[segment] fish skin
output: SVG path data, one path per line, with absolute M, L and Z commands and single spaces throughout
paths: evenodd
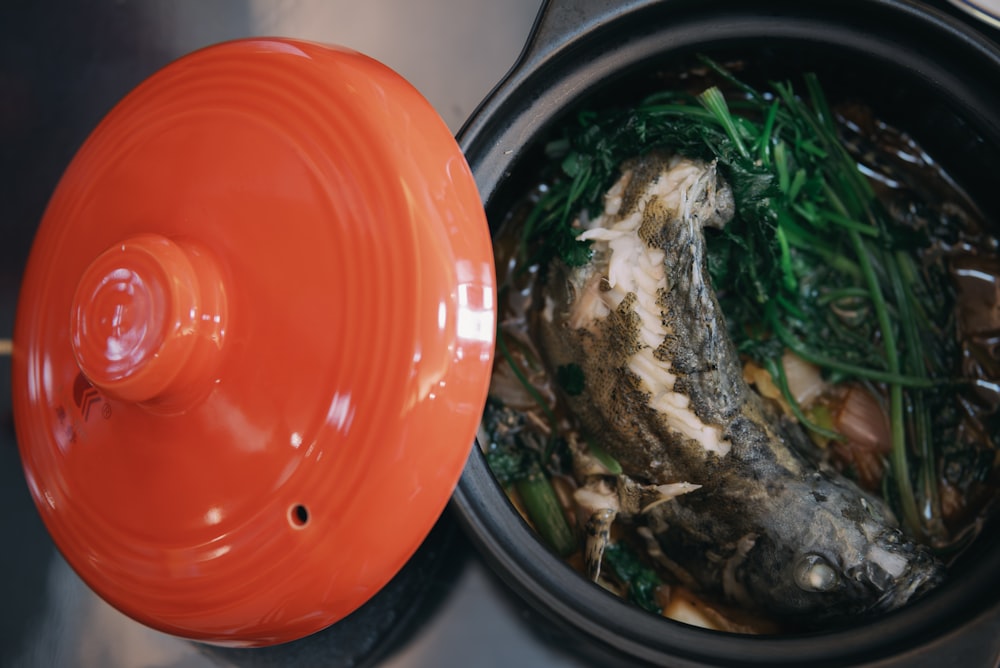
M 550 267 L 534 321 L 541 349 L 549 368 L 575 363 L 583 370 L 584 391 L 564 398 L 583 427 L 621 464 L 624 476 L 649 486 L 685 482 L 702 486 L 630 519 L 650 528 L 662 552 L 705 590 L 729 601 L 807 626 L 896 609 L 941 580 L 943 566 L 924 548 L 906 539 L 886 505 L 822 463 L 803 429 L 775 410 L 748 386 L 707 272 L 703 226 L 723 226 L 734 214 L 732 194 L 712 165 L 653 152 L 624 165 L 622 179 L 608 193 L 604 214 L 588 224 L 582 238 L 593 240 L 594 256 L 586 266 L 570 268 L 555 260 Z M 614 253 L 625 253 L 626 264 L 609 264 Z M 616 225 L 634 228 L 620 235 Z

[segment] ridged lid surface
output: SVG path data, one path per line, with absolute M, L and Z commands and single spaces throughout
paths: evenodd
M 443 510 L 469 453 L 485 399 L 495 336 L 495 278 L 488 227 L 472 175 L 452 135 L 426 100 L 392 70 L 356 52 L 282 39 L 248 39 L 210 47 L 175 61 L 135 89 L 101 123 L 73 159 L 54 193 L 37 234 L 22 285 L 14 336 L 13 377 L 16 429 L 30 491 L 56 544 L 75 570 L 102 598 L 143 623 L 175 635 L 233 645 L 265 645 L 296 639 L 334 623 L 370 599 L 412 555 Z

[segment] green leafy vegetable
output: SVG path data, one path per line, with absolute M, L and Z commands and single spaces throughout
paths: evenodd
M 626 544 L 621 542 L 608 544 L 603 555 L 603 564 L 611 569 L 616 579 L 627 588 L 627 598 L 640 607 L 655 614 L 659 614 L 663 611 L 656 599 L 656 590 L 664 583 L 653 569 L 643 564 L 634 550 Z
M 709 237 L 709 270 L 739 350 L 769 369 L 788 398 L 779 360 L 786 348 L 821 367 L 831 380 L 853 379 L 882 386 L 888 399 L 892 435 L 891 466 L 892 490 L 886 495 L 912 533 L 942 540 L 932 419 L 951 380 L 953 352 L 940 324 L 949 322 L 951 300 L 921 296 L 952 294 L 945 277 L 917 264 L 913 254 L 921 235 L 895 221 L 883 210 L 868 181 L 839 139 L 836 121 L 815 75 L 805 75 L 805 97 L 799 96 L 789 83 L 772 83 L 765 93 L 744 84 L 711 60 L 703 59 L 735 94 L 713 87 L 697 95 L 671 91 L 654 94 L 630 109 L 581 112 L 572 126 L 548 146 L 547 153 L 561 173 L 551 180 L 526 220 L 521 249 L 523 260 L 542 263 L 556 257 L 573 267 L 589 260 L 589 244 L 575 240 L 580 231 L 574 222 L 582 210 L 595 216 L 623 161 L 655 149 L 667 149 L 694 158 L 716 162 L 733 189 L 738 216 L 725 229 Z M 811 423 L 791 400 L 804 425 L 833 438 L 828 428 Z

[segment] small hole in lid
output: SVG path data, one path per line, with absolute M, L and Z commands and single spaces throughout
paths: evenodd
M 289 509 L 289 521 L 294 528 L 303 528 L 309 523 L 309 513 L 307 507 L 302 504 L 296 504 Z

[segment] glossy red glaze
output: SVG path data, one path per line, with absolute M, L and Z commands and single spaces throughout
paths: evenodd
M 13 381 L 16 428 L 29 487 L 47 527 L 70 564 L 99 595 L 141 622 L 179 636 L 234 645 L 267 645 L 299 638 L 337 621 L 370 599 L 412 555 L 443 510 L 469 453 L 485 399 L 495 333 L 495 281 L 488 227 L 473 178 L 453 137 L 429 104 L 400 76 L 361 54 L 298 41 L 255 38 L 197 51 L 163 69 L 126 97 L 96 129 L 64 173 L 39 228 L 23 283 L 14 335 Z

